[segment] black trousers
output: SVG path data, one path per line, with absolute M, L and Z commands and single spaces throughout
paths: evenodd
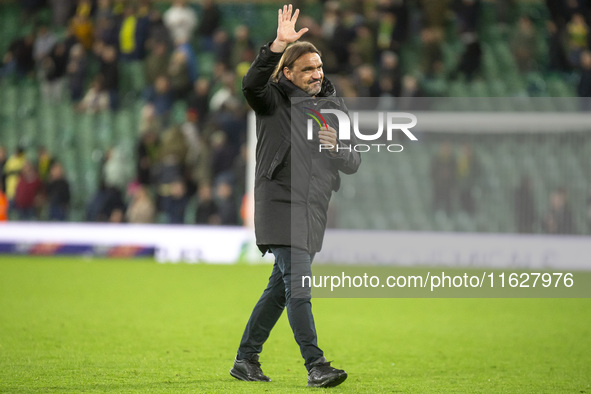
M 311 267 L 313 256 L 304 250 L 283 246 L 274 246 L 270 248 L 275 257 L 275 263 L 267 286 L 254 308 L 244 331 L 236 359 L 249 359 L 261 352 L 263 345 L 283 311 L 286 307 L 290 325 L 294 334 L 295 339 L 298 344 L 307 369 L 309 370 L 309 365 L 323 356 L 323 351 L 317 346 L 317 336 L 311 308 L 311 289 L 302 287 L 302 276 L 307 275 L 311 277 Z

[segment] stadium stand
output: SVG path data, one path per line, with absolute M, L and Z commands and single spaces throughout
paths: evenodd
M 276 17 L 276 3 L 223 1 L 214 6 L 220 20 L 210 33 L 197 30 L 188 44 L 196 59 L 195 70 L 198 75 L 180 95 L 173 88 L 159 96 L 147 75 L 144 54 L 130 61 L 118 60 L 117 102 L 108 92 L 111 109 L 83 109 L 77 100 L 70 100 L 67 76 L 62 76 L 63 88 L 60 99 L 47 98 L 39 59 L 35 71 L 23 76 L 7 72 L 5 61 L 0 79 L 0 144 L 10 152 L 23 145 L 32 161 L 36 147 L 44 146 L 64 166 L 71 187 L 70 220 L 88 220 L 87 212 L 105 180 L 105 166 L 112 148 L 118 150 L 135 172 L 127 187 L 118 190 L 127 204 L 137 180 L 141 153 L 151 169 L 148 184 L 156 202 L 169 196 L 162 186 L 181 178 L 185 188 L 178 202 L 185 213 L 185 223 L 194 223 L 199 206 L 196 195 L 199 186 L 213 186 L 228 178 L 234 186 L 237 207 L 242 202 L 240 152 L 246 137 L 246 106 L 240 92 L 241 64 L 251 62 L 259 46 L 273 37 Z M 582 11 L 588 32 L 591 14 L 587 6 L 565 10 L 560 16 L 550 13 L 544 1 L 515 1 L 516 8 L 487 1 L 449 2 L 445 18 L 435 18 L 422 0 L 382 1 L 382 9 L 371 2 L 352 1 L 302 2 L 300 8 L 318 24 L 320 36 L 310 35 L 329 55 L 347 59 L 326 70 L 339 87 L 355 96 L 366 92 L 358 75 L 361 65 L 355 45 L 341 46 L 338 41 L 356 42 L 359 26 L 369 26 L 377 49 L 373 52 L 375 80 L 392 77 L 400 95 L 465 98 L 465 108 L 448 108 L 445 100 L 437 102 L 440 110 L 474 109 L 480 111 L 578 111 L 580 104 L 577 94 L 580 74 L 578 56 L 590 47 L 572 48 L 568 25 Z M 367 155 L 363 176 L 349 178 L 334 203 L 338 227 L 435 231 L 516 232 L 515 191 L 523 176 L 528 175 L 534 192 L 535 220 L 530 232 L 550 232 L 543 223 L 553 192 L 565 188 L 574 223 L 569 232 L 591 233 L 587 211 L 590 202 L 589 185 L 591 141 L 587 133 L 540 133 L 470 134 L 468 140 L 479 166 L 477 181 L 462 198 L 460 187 L 453 190 L 450 211 L 433 208 L 432 161 L 437 155 L 440 142 L 451 141 L 455 158 L 459 161 L 466 138 L 452 131 L 428 137 L 427 147 L 394 159 L 386 155 Z M 17 1 L 0 3 L 0 54 L 9 53 L 16 40 L 35 30 L 39 23 L 52 24 L 52 9 L 47 5 L 33 11 L 24 9 Z M 179 124 L 186 133 L 193 133 L 194 146 L 187 140 L 182 147 L 172 147 L 174 152 L 195 150 L 196 159 L 172 165 L 156 151 L 156 145 L 140 144 L 146 133 L 155 132 L 158 138 L 170 126 Z M 148 54 L 154 39 L 150 34 L 166 32 L 160 18 L 170 8 L 170 1 L 143 1 L 133 11 L 137 20 L 146 22 L 150 30 L 136 44 L 146 43 Z M 86 95 L 95 77 L 101 73 L 102 53 L 96 45 L 87 51 L 87 69 L 83 85 Z M 386 51 L 396 52 L 401 64 L 391 75 L 381 75 L 380 55 Z M 109 10 L 100 10 L 93 3 L 92 17 L 98 30 L 100 12 L 107 11 L 117 27 L 122 17 L 114 2 Z M 201 2 L 188 3 L 202 25 L 205 17 L 214 20 L 214 11 L 206 10 Z M 549 53 L 557 44 L 568 62 L 563 68 L 553 65 Z M 68 43 L 72 38 L 66 26 L 50 26 L 57 39 Z M 210 138 L 219 129 L 227 136 L 225 146 L 213 148 Z M 361 192 L 370 206 L 378 207 L 373 213 L 355 206 Z M 185 51 L 165 37 L 156 37 L 167 43 L 170 59 L 175 51 Z M 519 97 L 519 106 L 485 97 Z M 248 34 L 244 42 L 237 38 L 237 26 L 246 26 Z M 169 74 L 170 85 L 175 83 L 168 60 L 160 71 Z M 551 22 L 556 24 L 561 39 L 552 42 Z M 82 12 L 82 1 L 69 13 L 72 19 Z M 168 108 L 159 97 L 176 95 Z M 382 31 L 390 31 L 386 44 L 380 44 Z M 39 220 L 47 218 L 47 207 L 40 207 Z M 216 95 L 222 105 L 214 109 L 209 107 Z M 192 87 L 204 80 L 205 94 Z M 398 25 L 381 16 L 392 13 Z M 161 212 L 157 221 L 167 222 L 167 213 Z M 410 86 L 412 77 L 419 83 L 417 89 Z M 100 220 L 122 219 L 109 214 Z M 214 214 L 209 223 L 221 224 Z M 18 220 L 16 212 L 10 212 L 10 220 Z M 378 94 L 390 94 L 379 86 Z M 242 221 L 237 215 L 231 225 Z M 396 182 L 381 182 L 392 177 Z

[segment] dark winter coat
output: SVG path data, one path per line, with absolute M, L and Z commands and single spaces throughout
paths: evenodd
M 362 161 L 358 152 L 342 150 L 334 156 L 326 151 L 320 152 L 317 134 L 318 126 L 314 130 L 314 140 L 308 142 L 306 128 L 306 108 L 313 108 L 316 112 L 326 107 L 346 111 L 343 100 L 335 97 L 335 88 L 325 77 L 321 91 L 316 97 L 312 97 L 283 77 L 277 83 L 270 78 L 282 54 L 272 52 L 268 44 L 263 46 L 243 80 L 242 89 L 249 104 L 255 112 L 257 135 L 255 185 L 255 229 L 257 245 L 264 254 L 269 249 L 269 245 L 282 245 L 300 248 L 312 253 L 318 252 L 321 248 L 326 226 L 328 205 L 333 190 L 338 191 L 340 184 L 339 171 L 349 174 L 355 173 Z M 324 115 L 328 124 L 338 130 L 337 117 Z M 292 100 L 297 101 L 292 110 Z M 349 143 L 340 140 L 340 145 Z

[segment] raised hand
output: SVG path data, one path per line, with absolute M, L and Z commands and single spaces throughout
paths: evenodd
M 278 21 L 277 36 L 271 46 L 271 50 L 274 52 L 283 52 L 287 46 L 289 44 L 296 41 L 310 29 L 306 28 L 303 28 L 296 32 L 295 27 L 299 13 L 299 8 L 294 11 L 292 16 L 292 4 L 288 5 L 284 5 L 283 9 L 279 9 L 278 14 Z

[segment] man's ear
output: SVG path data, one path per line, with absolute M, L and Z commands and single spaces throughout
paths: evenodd
M 292 81 L 293 75 L 291 71 L 288 67 L 284 67 L 283 69 L 283 73 L 286 78 L 290 81 Z

